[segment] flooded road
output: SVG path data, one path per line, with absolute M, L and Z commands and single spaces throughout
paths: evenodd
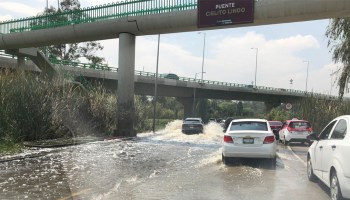
M 228 166 L 222 164 L 221 160 L 222 128 L 217 124 L 210 124 L 205 127 L 205 134 L 195 135 L 185 135 L 181 133 L 181 121 L 174 121 L 166 129 L 155 134 L 151 133 L 138 134 L 138 138 L 123 141 L 119 140 L 103 141 L 57 149 L 47 149 L 45 155 L 37 157 L 0 163 L 0 199 L 123 199 L 172 199 L 176 200 L 191 199 L 211 199 L 215 200 L 236 199 L 301 199 L 329 199 L 327 192 L 320 183 L 312 183 L 307 180 L 305 163 L 302 161 L 306 155 L 301 153 L 297 155 L 290 148 L 279 145 L 276 170 L 267 164 L 263 160 L 245 159 Z M 35 152 L 39 150 L 31 150 Z

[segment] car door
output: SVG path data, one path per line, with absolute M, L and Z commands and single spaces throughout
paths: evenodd
M 318 177 L 322 179 L 322 155 L 324 146 L 329 138 L 330 134 L 333 129 L 334 126 L 337 121 L 338 120 L 334 120 L 325 127 L 318 137 L 319 139 L 315 145 L 314 154 L 313 164 L 314 172 Z
M 343 119 L 339 119 L 330 135 L 329 139 L 324 142 L 322 154 L 322 176 L 327 185 L 329 185 L 330 181 L 329 176 L 330 178 L 330 170 L 334 163 L 334 159 L 335 159 L 341 155 L 338 155 L 342 148 L 342 144 L 346 134 L 347 130 L 347 126 L 348 122 L 345 118 Z M 341 160 L 337 160 L 341 162 L 343 161 Z

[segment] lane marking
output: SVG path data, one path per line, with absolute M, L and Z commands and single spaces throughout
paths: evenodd
M 287 146 L 288 148 L 298 160 L 302 162 L 305 166 L 306 168 L 307 164 L 307 163 L 301 158 L 292 150 L 290 146 Z

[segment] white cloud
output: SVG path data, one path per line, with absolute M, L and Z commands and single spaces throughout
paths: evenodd
M 299 35 L 280 39 L 267 40 L 264 35 L 258 34 L 254 32 L 249 32 L 240 37 L 228 37 L 216 43 L 209 51 L 212 51 L 214 55 L 208 59 L 205 71 L 209 72 L 205 75 L 210 79 L 214 79 L 219 80 L 238 83 L 251 84 L 255 80 L 256 57 L 256 50 L 250 48 L 258 48 L 257 85 L 275 87 L 290 88 L 289 81 L 292 78 L 296 80 L 301 79 L 306 72 L 302 59 L 295 55 L 300 51 L 319 47 L 317 40 L 312 36 L 303 36 Z M 301 85 L 295 84 L 298 89 L 301 89 Z
M 0 16 L 0 23 L 2 21 L 6 21 L 12 19 L 12 16 L 10 15 L 3 15 L 5 16 Z
M 331 75 L 332 73 L 337 71 L 341 68 L 341 64 L 336 64 L 332 63 L 326 65 L 321 68 L 315 70 L 311 70 L 309 74 L 308 89 L 310 91 L 314 91 L 326 94 L 330 94 L 331 91 L 333 95 L 337 95 L 339 90 L 339 88 L 337 84 L 337 78 L 339 74 L 340 73 L 335 73 L 332 77 Z M 303 84 L 306 84 L 305 80 Z
M 119 1 L 113 0 L 99 0 L 98 2 L 95 0 L 82 0 L 80 1 L 82 6 L 82 7 L 93 6 L 97 5 L 101 5 L 111 3 L 117 2 Z
M 32 7 L 25 4 L 12 2 L 1 2 L 0 4 L 0 8 L 6 10 L 10 12 L 17 13 L 26 16 L 33 16 L 42 11 L 43 10 L 37 9 L 39 8 Z

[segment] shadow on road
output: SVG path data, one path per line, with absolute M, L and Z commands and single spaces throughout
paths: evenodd
M 284 164 L 282 160 L 278 157 L 277 156 L 276 163 L 272 163 L 270 159 L 256 158 L 230 158 L 228 163 L 226 163 L 226 166 L 232 167 L 239 166 L 248 166 L 254 168 L 271 170 L 282 169 L 284 168 Z
M 293 142 L 288 144 L 288 145 L 292 147 L 295 146 L 305 147 L 309 147 L 309 145 L 310 144 L 306 143 Z

